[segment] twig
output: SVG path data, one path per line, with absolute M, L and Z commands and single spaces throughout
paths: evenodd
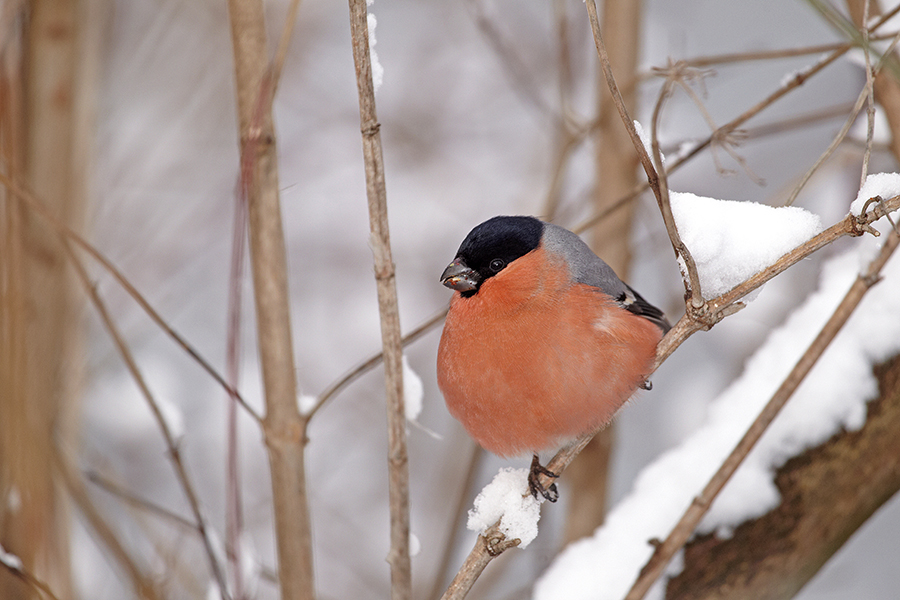
M 440 598 L 444 583 L 448 576 L 452 557 L 455 549 L 462 520 L 467 510 L 468 502 L 471 497 L 477 474 L 484 455 L 484 450 L 478 445 L 471 443 L 472 453 L 465 471 L 465 478 L 459 489 L 456 506 L 453 512 L 454 517 L 450 520 L 450 531 L 447 542 L 443 545 L 443 550 L 432 588 L 428 598 L 433 599 Z
M 76 506 L 99 541 L 127 574 L 137 596 L 143 600 L 161 600 L 161 596 L 153 579 L 147 576 L 137 564 L 91 499 L 77 470 L 57 443 L 53 447 L 53 458 L 56 469 L 61 475 L 63 483 Z M 198 531 L 195 523 L 185 520 L 186 524 L 194 531 Z
M 182 459 L 178 442 L 140 370 L 129 348 L 95 288 L 92 284 L 85 268 L 75 254 L 69 242 L 65 240 L 63 244 L 78 277 L 121 356 L 128 370 L 146 401 L 163 436 L 169 457 L 179 483 L 185 495 L 195 520 L 195 525 L 200 534 L 213 576 L 218 586 L 223 600 L 228 600 L 227 587 L 222 568 L 217 559 L 210 536 L 206 520 L 201 509 L 199 500 Z
M 671 242 L 676 256 L 682 260 L 687 271 L 684 275 L 685 284 L 688 289 L 689 306 L 695 310 L 700 310 L 703 304 L 696 267 L 688 249 L 680 239 L 668 199 L 668 190 L 660 181 L 662 166 L 657 142 L 654 151 L 658 169 L 655 167 L 643 143 L 625 106 L 614 77 L 602 37 L 595 0 L 586 0 L 586 6 L 597 52 L 612 98 L 647 176 L 648 183 L 656 198 Z M 660 107 L 668 89 L 664 86 L 654 117 L 654 130 Z
M 856 45 L 847 43 L 835 45 L 830 54 L 793 77 L 768 96 L 731 121 L 723 125 L 703 140 L 697 143 L 691 151 L 672 161 L 667 167 L 667 173 L 671 174 L 708 147 L 713 141 L 731 133 L 763 110 L 788 93 L 804 84 L 809 78 L 817 74 Z M 626 204 L 651 187 L 651 182 L 647 181 L 640 184 L 627 195 L 620 199 L 600 213 L 589 218 L 577 225 L 573 230 L 579 232 L 586 230 L 598 221 Z M 882 16 L 869 31 L 874 32 L 888 20 L 900 11 L 899 4 Z M 686 61 L 689 65 L 698 66 L 703 63 Z
M 227 392 L 236 398 L 244 410 L 257 422 L 261 422 L 261 415 L 247 403 L 238 391 L 230 386 L 222 375 L 184 338 L 171 327 L 166 322 L 144 297 L 116 267 L 101 253 L 95 247 L 53 215 L 33 193 L 0 172 L 0 182 L 31 210 L 46 220 L 62 238 L 68 240 L 83 250 L 114 278 L 119 285 L 128 293 L 158 327 L 171 338 Z
M 858 96 L 857 101 L 851 109 L 843 125 L 830 144 L 811 167 L 807 171 L 795 187 L 790 195 L 783 206 L 791 206 L 812 176 L 831 155 L 844 140 L 854 122 L 855 122 L 864 102 L 869 95 L 869 89 L 867 84 L 863 89 Z
M 874 74 L 872 69 L 870 53 L 870 34 L 868 25 L 870 10 L 870 0 L 865 0 L 864 5 L 862 22 L 860 28 L 862 37 L 866 71 L 866 84 L 865 88 L 867 93 L 867 131 L 865 148 L 861 173 L 860 188 L 864 185 L 867 177 L 868 165 L 871 153 L 874 134 L 875 105 L 874 98 Z
M 270 95 L 275 85 L 269 67 L 263 0 L 228 0 L 234 57 L 241 158 L 241 189 L 248 205 L 250 252 L 256 310 L 257 332 L 266 408 L 263 427 L 268 453 L 272 485 L 279 577 L 282 599 L 313 599 L 315 595 L 311 528 L 306 484 L 304 451 L 308 421 L 300 415 L 296 397 L 296 379 L 293 349 L 284 234 L 282 225 L 277 168 L 277 151 Z
M 878 74 L 884 64 L 884 59 L 893 48 L 900 40 L 900 34 L 896 34 L 888 51 L 874 67 L 870 67 L 868 63 L 868 52 L 866 53 L 867 63 L 867 82 L 863 89 L 860 93 L 844 124 L 829 146 L 809 170 L 805 174 L 785 203 L 785 207 L 792 205 L 801 191 L 812 176 L 831 155 L 843 141 L 855 121 L 864 102 L 868 99 L 869 109 L 867 109 L 868 117 L 867 137 L 864 154 L 860 188 L 865 181 L 874 130 L 874 119 L 873 88 L 874 76 Z M 868 0 L 864 4 L 868 7 Z
M 108 493 L 120 499 L 127 504 L 141 509 L 195 532 L 199 531 L 196 524 L 188 519 L 164 507 L 144 498 L 139 497 L 95 470 L 88 470 L 83 474 L 86 479 Z
M 642 568 L 640 576 L 626 596 L 624 600 L 641 600 L 662 573 L 674 555 L 686 542 L 721 490 L 833 340 L 859 304 L 866 292 L 879 281 L 879 273 L 900 243 L 900 234 L 892 230 L 884 243 L 879 254 L 857 278 L 839 305 L 800 359 L 736 446 L 707 484 L 699 496 L 695 498 L 678 523 L 663 543 L 657 547 L 648 563 Z
M 311 418 L 325 403 L 342 391 L 353 382 L 366 373 L 381 364 L 385 354 L 380 351 L 351 369 L 326 388 L 318 397 L 316 403 L 307 413 L 307 419 Z M 445 307 L 414 329 L 401 339 L 401 345 L 405 347 L 418 339 L 441 323 L 449 310 Z
M 387 399 L 389 490 L 391 545 L 388 560 L 391 567 L 391 593 L 393 600 L 408 600 L 411 596 L 411 574 L 409 540 L 409 480 L 406 426 L 403 392 L 401 337 L 395 275 L 390 243 L 384 168 L 379 124 L 377 119 L 368 34 L 366 0 L 349 0 L 352 49 L 359 97 L 360 123 L 361 129 L 371 236 L 379 310 L 385 370 L 385 387 Z
M 651 123 L 651 146 L 654 160 L 659 178 L 659 191 L 657 195 L 658 203 L 667 232 L 676 254 L 683 262 L 684 271 L 682 275 L 685 288 L 685 297 L 688 307 L 694 311 L 701 310 L 704 304 L 698 270 L 689 250 L 683 242 L 678 233 L 671 207 L 665 166 L 663 163 L 658 140 L 658 126 L 660 119 L 663 105 L 670 94 L 673 82 L 670 78 L 664 83 L 655 106 Z

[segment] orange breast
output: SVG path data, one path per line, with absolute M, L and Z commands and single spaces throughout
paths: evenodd
M 571 283 L 565 266 L 541 248 L 511 263 L 503 272 L 485 281 L 478 293 L 468 299 L 454 294 L 438 350 L 438 382 L 450 411 L 481 446 L 503 457 L 556 447 L 565 441 L 606 424 L 650 372 L 661 332 L 654 324 L 617 306 L 611 298 L 593 287 Z

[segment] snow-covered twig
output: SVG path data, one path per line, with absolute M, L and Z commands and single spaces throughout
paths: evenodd
M 390 242 L 384 169 L 379 123 L 377 118 L 370 49 L 366 0 L 349 0 L 352 50 L 356 72 L 371 237 L 370 242 L 373 253 L 384 359 L 388 426 L 388 455 L 391 546 L 388 558 L 391 569 L 391 591 L 393 600 L 405 600 L 411 597 L 409 484 L 408 457 L 406 439 L 406 417 L 404 403 L 401 335 L 395 274 Z
M 642 570 L 640 576 L 627 595 L 625 600 L 641 600 L 660 576 L 677 551 L 681 549 L 696 528 L 716 497 L 737 469 L 849 318 L 868 290 L 879 281 L 879 273 L 900 243 L 900 235 L 893 229 L 885 241 L 878 255 L 859 276 L 814 340 L 736 446 L 704 488 L 700 495 L 695 498 L 678 523 L 663 543 L 657 546 L 650 560 Z

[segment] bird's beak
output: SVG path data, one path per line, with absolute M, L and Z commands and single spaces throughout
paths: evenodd
M 441 282 L 444 286 L 457 291 L 464 292 L 477 289 L 478 285 L 481 280 L 481 276 L 475 271 L 468 267 L 459 256 L 451 262 L 443 272 L 441 276 Z

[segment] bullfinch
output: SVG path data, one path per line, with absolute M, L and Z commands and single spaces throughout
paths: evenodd
M 463 241 L 455 257 L 440 277 L 442 284 L 454 290 L 439 346 L 437 361 L 437 379 L 449 411 L 482 447 L 504 458 L 533 452 L 529 486 L 532 493 L 555 501 L 558 494 L 554 484 L 545 489 L 538 476 L 557 477 L 539 464 L 538 452 L 555 448 L 609 423 L 614 415 L 639 387 L 647 387 L 657 345 L 670 326 L 662 311 L 647 302 L 620 279 L 575 233 L 529 216 L 497 216 L 475 227 Z

